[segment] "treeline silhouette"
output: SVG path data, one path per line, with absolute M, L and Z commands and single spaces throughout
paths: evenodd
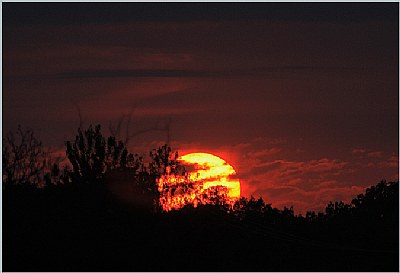
M 308 211 L 304 216 L 296 215 L 292 207 L 280 210 L 260 199 L 242 197 L 232 206 L 224 202 L 223 196 L 209 191 L 209 202 L 195 208 L 189 205 L 167 213 L 162 210 L 158 201 L 160 197 L 156 181 L 166 171 L 185 176 L 185 170 L 179 163 L 177 153 L 172 153 L 171 148 L 165 145 L 150 152 L 150 161 L 146 163 L 142 156 L 129 152 L 124 143 L 112 136 L 104 137 L 101 131 L 101 125 L 78 130 L 75 140 L 66 142 L 66 156 L 72 168 L 60 166 L 60 159 L 53 159 L 30 130 L 25 130 L 20 127 L 3 138 L 3 270 L 8 271 L 399 271 L 399 183 L 382 181 L 356 197 L 350 203 L 336 202 L 327 204 L 325 212 Z

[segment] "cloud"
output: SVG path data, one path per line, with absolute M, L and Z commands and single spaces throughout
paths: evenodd
M 43 25 L 50 24 L 61 25 L 102 24 L 113 22 L 144 22 L 149 21 L 168 22 L 172 21 L 184 24 L 194 21 L 260 21 L 279 22 L 283 21 L 320 23 L 325 22 L 345 23 L 384 20 L 397 21 L 396 7 L 390 3 L 377 5 L 377 3 L 366 3 L 362 5 L 358 3 L 347 4 L 344 13 L 342 5 L 322 3 L 317 4 L 293 3 L 255 3 L 251 4 L 239 3 L 189 3 L 172 3 L 165 5 L 158 3 L 115 3 L 111 5 L 107 3 L 98 3 L 94 5 L 90 3 L 82 3 L 78 6 L 74 3 L 61 3 L 55 6 L 44 3 L 35 4 L 23 2 L 23 6 L 17 4 L 11 5 L 4 5 L 3 16 L 3 22 L 4 26 L 17 25 Z
M 52 78 L 57 79 L 91 78 L 144 78 L 148 77 L 157 78 L 194 78 L 217 77 L 260 76 L 264 76 L 271 73 L 276 73 L 302 71 L 311 71 L 318 70 L 322 71 L 350 69 L 349 67 L 339 67 L 309 66 L 271 66 L 269 67 L 262 67 L 246 69 L 235 69 L 213 70 L 180 69 L 105 69 L 79 70 L 69 71 L 58 73 L 52 76 Z
M 213 77 L 217 76 L 238 75 L 239 71 L 223 71 L 201 70 L 194 70 L 172 69 L 134 69 L 124 70 L 120 69 L 114 70 L 109 70 L 105 69 L 103 70 L 91 70 L 75 71 L 59 73 L 54 76 L 54 78 L 59 79 L 86 78 L 122 78 L 126 77 L 135 78 L 143 78 L 147 77 L 158 78 L 174 78 L 176 77 L 181 78 L 188 77 L 192 78 L 197 77 Z
M 370 157 L 375 158 L 379 158 L 383 156 L 383 152 L 381 151 L 374 151 L 376 152 L 371 152 L 367 153 L 367 156 Z
M 262 162 L 249 168 L 248 172 L 253 174 L 255 173 L 264 175 L 268 177 L 269 181 L 274 181 L 274 184 L 285 184 L 292 180 L 294 178 L 302 177 L 302 182 L 309 177 L 315 176 L 323 178 L 328 175 L 335 176 L 349 172 L 350 170 L 346 168 L 349 163 L 337 160 L 331 160 L 323 157 L 322 159 L 305 161 L 290 161 L 281 159 L 277 160 Z
M 358 149 L 353 149 L 352 152 L 352 154 L 362 154 L 366 153 L 367 150 L 365 149 L 356 148 Z
M 352 154 L 360 158 L 366 157 L 371 158 L 379 158 L 383 157 L 384 153 L 383 151 L 372 151 L 367 149 L 363 149 L 357 148 L 352 150 Z
M 384 161 L 378 163 L 379 166 L 385 168 L 398 168 L 399 166 L 399 157 L 397 156 L 391 156 Z
M 250 156 L 257 157 L 262 157 L 271 155 L 275 155 L 279 153 L 281 150 L 280 148 L 274 147 L 273 148 L 269 148 L 259 151 L 255 151 L 257 152 L 250 153 Z
M 272 203 L 273 206 L 280 208 L 294 206 L 295 212 L 296 214 L 300 213 L 304 215 L 306 211 L 311 210 L 319 212 L 323 212 L 327 204 L 332 201 L 342 201 L 347 203 L 365 190 L 365 187 L 355 186 L 339 186 L 336 181 L 327 181 L 331 184 L 327 187 L 323 187 L 313 190 L 305 190 L 299 187 L 287 186 L 280 186 L 268 188 L 262 191 L 263 196 L 267 203 Z
M 304 171 L 319 172 L 327 172 L 339 170 L 344 170 L 344 168 L 349 164 L 346 162 L 342 162 L 338 160 L 332 160 L 325 158 L 317 160 L 312 160 L 304 164 Z

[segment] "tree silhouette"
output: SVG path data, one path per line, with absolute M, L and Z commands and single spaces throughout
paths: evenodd
M 3 184 L 18 185 L 32 185 L 36 187 L 3 187 L 3 217 L 5 224 L 3 230 L 3 266 L 8 271 L 101 271 L 189 271 L 194 268 L 201 271 L 247 271 L 296 271 L 395 271 L 398 267 L 398 182 L 381 182 L 355 197 L 350 203 L 334 201 L 327 204 L 325 212 L 306 211 L 305 217 L 296 214 L 293 207 L 275 208 L 262 199 L 241 197 L 232 204 L 226 204 L 228 189 L 221 186 L 211 187 L 204 191 L 196 191 L 183 166 L 179 165 L 178 156 L 167 144 L 149 152 L 150 159 L 146 164 L 140 155 L 129 153 L 127 147 L 113 136 L 107 138 L 102 135 L 100 126 L 90 127 L 84 131 L 79 129 L 75 141 L 66 142 L 66 152 L 73 169 L 61 168 L 57 162 L 48 160 L 46 152 L 30 130 L 13 132 L 3 139 Z M 188 200 L 192 202 L 180 209 L 164 212 L 160 204 L 163 194 L 185 193 L 189 193 Z M 160 179 L 169 177 L 176 182 L 160 186 Z M 196 209 L 191 193 L 196 193 L 198 200 Z M 311 262 L 303 257 L 314 257 Z
M 66 154 L 73 168 L 73 179 L 76 180 L 92 183 L 102 178 L 104 174 L 107 170 L 112 170 L 118 168 L 129 168 L 135 171 L 139 169 L 142 165 L 142 157 L 136 154 L 134 155 L 129 153 L 123 142 L 118 140 L 113 136 L 111 136 L 106 139 L 101 132 L 101 126 L 97 125 L 94 129 L 91 124 L 88 129 L 83 132 L 80 127 L 74 142 L 70 141 L 66 141 Z
M 30 129 L 24 129 L 19 125 L 15 132 L 9 131 L 3 139 L 3 154 L 2 158 L 3 176 L 3 181 L 6 187 L 13 185 L 17 185 L 44 186 L 45 178 L 50 179 L 57 177 L 60 173 L 58 169 L 59 158 L 52 158 L 49 151 L 44 149 L 40 140 L 35 137 L 34 132 Z
M 308 222 L 311 222 L 316 220 L 317 218 L 317 214 L 313 211 L 308 211 L 307 210 L 306 215 L 305 217 Z

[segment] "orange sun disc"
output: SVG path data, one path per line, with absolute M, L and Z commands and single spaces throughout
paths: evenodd
M 236 173 L 233 167 L 219 157 L 208 153 L 190 153 L 177 158 L 182 164 L 190 169 L 185 177 L 168 174 L 161 177 L 158 182 L 159 190 L 161 194 L 160 202 L 164 210 L 168 211 L 174 209 L 178 209 L 188 204 L 192 204 L 196 207 L 199 203 L 207 204 L 207 198 L 203 199 L 204 195 L 211 194 L 206 190 L 219 189 L 223 189 L 226 196 L 223 200 L 227 203 L 231 203 L 240 197 L 240 183 L 239 179 L 233 177 Z M 185 183 L 191 185 L 191 187 L 182 187 Z M 179 190 L 180 186 L 186 190 Z M 173 188 L 175 190 L 165 190 Z
M 224 186 L 228 188 L 229 192 L 229 197 L 234 198 L 240 197 L 240 183 L 238 179 L 229 178 L 231 175 L 235 175 L 236 173 L 232 166 L 227 163 L 221 158 L 211 154 L 207 153 L 191 153 L 180 157 L 179 159 L 184 163 L 189 164 L 194 164 L 195 168 L 195 171 L 189 173 L 190 179 L 196 181 L 203 181 L 203 188 L 205 189 L 209 188 L 213 186 Z

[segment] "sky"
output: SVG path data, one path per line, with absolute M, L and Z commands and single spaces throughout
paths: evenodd
M 2 99 L 3 133 L 16 129 L 18 124 L 32 129 L 45 145 L 62 154 L 64 141 L 73 140 L 78 126 L 101 123 L 107 135 L 111 125 L 115 128 L 123 116 L 121 135 L 122 139 L 129 116 L 130 150 L 145 153 L 167 142 L 181 154 L 192 152 L 207 152 L 220 156 L 234 167 L 241 182 L 242 195 L 260 197 L 275 207 L 294 206 L 295 212 L 304 214 L 307 210 L 323 211 L 329 201 L 349 201 L 368 187 L 383 180 L 398 180 L 399 145 L 398 48 L 398 3 L 121 3 L 3 3 L 2 8 L 3 73 Z

